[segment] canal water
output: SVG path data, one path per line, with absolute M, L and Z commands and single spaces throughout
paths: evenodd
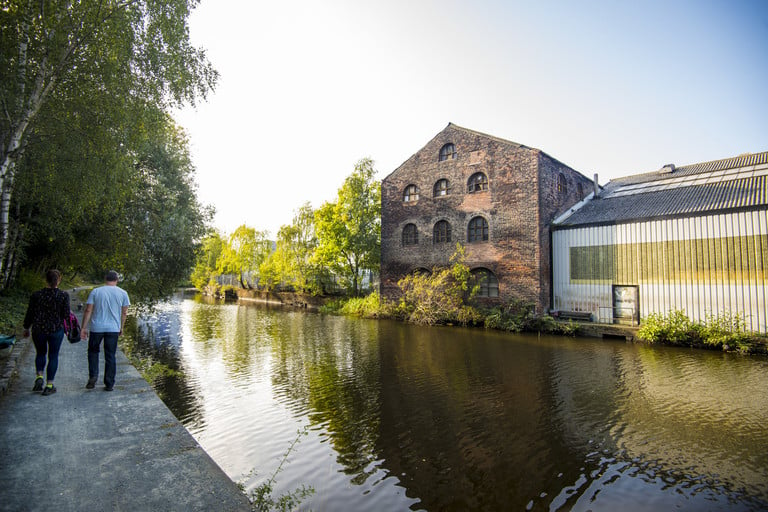
M 126 339 L 135 349 L 183 373 L 160 378 L 155 388 L 171 410 L 231 478 L 251 490 L 272 477 L 288 451 L 288 458 L 275 478 L 277 495 L 307 484 L 316 490 L 300 509 L 320 511 L 366 511 L 573 510 L 590 511 L 727 510 L 768 510 L 768 359 L 705 351 L 636 345 L 622 341 L 511 334 L 474 329 L 412 326 L 396 322 L 352 319 L 263 306 L 214 303 L 198 298 L 178 298 L 135 322 Z

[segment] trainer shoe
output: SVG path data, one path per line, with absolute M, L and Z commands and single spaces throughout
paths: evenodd
M 57 390 L 56 390 L 55 386 L 51 385 L 47 385 L 49 386 L 46 386 L 42 393 L 43 396 L 47 396 L 56 393 Z
M 94 388 L 96 383 L 96 379 L 94 378 L 89 378 L 88 383 L 87 381 L 86 388 L 88 389 L 92 389 Z
M 35 392 L 41 391 L 43 390 L 44 380 L 42 376 L 37 376 L 34 383 L 33 390 Z

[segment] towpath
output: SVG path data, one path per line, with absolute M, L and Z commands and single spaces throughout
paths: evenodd
M 100 356 L 100 377 L 96 389 L 85 389 L 87 378 L 87 341 L 71 344 L 65 339 L 61 348 L 59 369 L 55 381 L 58 392 L 47 397 L 32 391 L 34 376 L 34 349 L 30 339 L 17 361 L 17 376 L 4 396 L 0 396 L 0 511 L 73 511 L 96 510 L 131 511 L 250 511 L 249 501 L 237 486 L 217 465 L 178 421 L 122 353 L 118 350 L 116 383 L 113 392 L 105 392 L 103 384 L 103 350 Z

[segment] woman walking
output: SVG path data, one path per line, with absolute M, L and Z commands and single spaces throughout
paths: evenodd
M 62 277 L 58 270 L 49 270 L 46 274 L 47 287 L 32 293 L 23 324 L 24 330 L 24 337 L 28 337 L 32 327 L 32 337 L 36 350 L 36 357 L 35 362 L 37 375 L 32 391 L 43 391 L 42 395 L 46 396 L 55 393 L 54 379 L 58 366 L 58 357 L 64 334 L 64 321 L 70 314 L 70 302 L 68 294 L 58 289 Z M 43 387 L 43 376 L 46 371 L 46 383 Z

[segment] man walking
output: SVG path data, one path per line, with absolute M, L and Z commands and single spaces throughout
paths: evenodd
M 128 308 L 130 304 L 127 292 L 116 285 L 120 276 L 114 271 L 108 271 L 105 278 L 105 285 L 92 290 L 87 300 L 82 322 L 81 339 L 88 339 L 88 351 L 89 377 L 86 388 L 93 389 L 98 378 L 99 370 L 99 353 L 102 339 L 104 343 L 104 356 L 105 362 L 104 379 L 105 391 L 112 391 L 115 383 L 116 367 L 116 354 L 118 337 L 122 334 Z

